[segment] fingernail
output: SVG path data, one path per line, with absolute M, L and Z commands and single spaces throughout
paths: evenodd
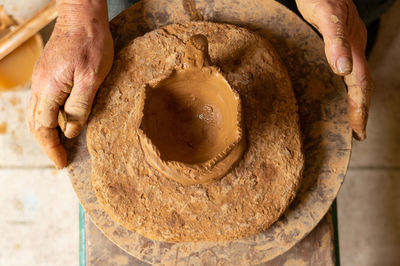
M 64 135 L 68 138 L 73 138 L 78 136 L 80 132 L 81 128 L 79 124 L 79 122 L 75 121 L 69 121 L 66 125 L 66 130 L 65 128 Z
M 339 73 L 342 74 L 347 74 L 351 73 L 352 69 L 352 61 L 349 57 L 345 56 L 339 57 L 336 63 L 336 67 Z

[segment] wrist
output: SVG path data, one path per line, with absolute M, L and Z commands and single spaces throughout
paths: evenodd
M 105 28 L 108 28 L 108 23 L 107 0 L 57 0 L 57 4 L 58 16 L 56 26 L 59 29 L 68 31 L 70 33 L 86 31 L 87 35 L 90 37 L 94 37 Z

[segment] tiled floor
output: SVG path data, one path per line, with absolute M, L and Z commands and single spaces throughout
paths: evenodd
M 0 219 L 0 265 L 78 265 L 78 203 L 72 187 L 66 173 L 62 171 L 58 172 L 52 169 L 36 168 L 27 167 L 23 169 L 0 169 L 0 201 L 2 205 Z
M 349 265 L 378 265 L 400 265 L 400 174 L 399 170 L 376 169 L 352 169 L 348 174 L 338 200 L 340 249 L 342 265 L 346 266 Z
M 77 265 L 78 261 L 78 201 L 75 195 L 66 172 L 54 170 L 50 162 L 41 151 L 39 147 L 28 132 L 24 118 L 24 111 L 29 95 L 29 89 L 16 92 L 0 93 L 0 124 L 3 128 L 0 138 L 0 243 L 0 265 Z
M 339 231 L 342 266 L 400 265 L 400 77 L 398 73 L 400 66 L 400 0 L 395 6 L 383 19 L 377 44 L 370 58 L 371 69 L 376 83 L 370 116 L 367 142 L 355 143 L 349 172 L 338 199 Z M 78 203 L 66 173 L 53 170 L 49 161 L 43 154 L 26 129 L 23 113 L 28 99 L 29 90 L 0 94 L 0 261 L 0 265 L 78 265 Z M 48 0 L 0 0 L 0 4 L 4 4 L 12 11 L 18 13 L 20 17 L 25 18 Z

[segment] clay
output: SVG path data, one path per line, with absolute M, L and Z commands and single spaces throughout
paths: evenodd
M 288 75 L 279 58 L 269 43 L 256 34 L 236 26 L 206 22 L 193 22 L 182 24 L 173 24 L 146 34 L 134 40 L 117 54 L 112 70 L 99 90 L 87 130 L 87 144 L 91 159 L 92 172 L 91 181 L 98 201 L 111 218 L 129 230 L 139 233 L 151 239 L 169 242 L 228 240 L 254 235 L 265 230 L 280 217 L 295 196 L 301 180 L 304 161 L 301 145 L 298 121 L 298 109 Z M 147 162 L 140 140 L 139 131 L 142 120 L 143 101 L 147 89 L 174 75 L 174 71 L 185 62 L 186 45 L 191 35 L 204 34 L 209 42 L 210 64 L 217 66 L 229 84 L 240 96 L 242 104 L 243 128 L 246 132 L 247 146 L 242 159 L 222 179 L 210 183 L 185 186 L 167 177 Z M 196 158 L 197 162 L 205 158 Z
M 241 126 L 242 115 L 240 98 L 237 92 L 233 90 L 217 68 L 209 66 L 208 41 L 204 35 L 196 35 L 191 37 L 186 45 L 185 57 L 182 66 L 178 66 L 172 75 L 152 86 L 147 86 L 145 91 L 143 115 L 139 131 L 140 143 L 145 154 L 145 158 L 154 168 L 170 178 L 184 185 L 200 184 L 214 181 L 223 177 L 242 156 L 245 146 L 245 140 Z

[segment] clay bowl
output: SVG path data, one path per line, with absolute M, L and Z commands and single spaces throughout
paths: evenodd
M 162 80 L 153 86 L 147 86 L 143 103 L 143 112 L 138 134 L 147 162 L 154 168 L 167 177 L 185 185 L 208 183 L 220 179 L 239 161 L 245 148 L 245 144 L 242 127 L 241 103 L 239 95 L 229 84 L 217 68 L 209 65 L 208 46 L 207 39 L 202 35 L 194 35 L 188 43 L 183 65 L 179 67 L 168 77 Z

